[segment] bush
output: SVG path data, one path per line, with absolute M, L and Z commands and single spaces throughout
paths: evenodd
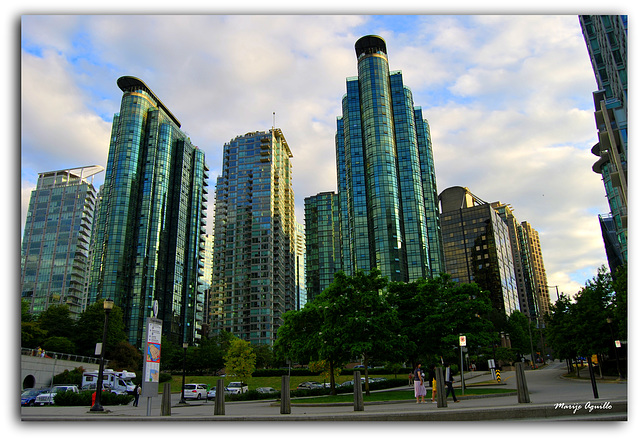
M 92 400 L 93 390 L 89 390 L 78 393 L 70 391 L 55 394 L 54 401 L 55 405 L 62 406 L 83 406 L 92 407 Z M 101 405 L 105 406 L 126 405 L 130 403 L 134 398 L 132 395 L 117 395 L 113 393 L 103 391 L 101 395 Z
M 84 370 L 81 366 L 70 371 L 69 370 L 65 370 L 61 373 L 54 376 L 53 383 L 62 384 L 72 384 L 80 386 L 82 382 L 82 378 Z

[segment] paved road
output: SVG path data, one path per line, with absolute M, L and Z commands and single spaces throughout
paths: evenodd
M 377 421 L 392 420 L 403 421 L 426 420 L 511 420 L 515 419 L 596 420 L 625 420 L 627 415 L 627 382 L 606 381 L 597 383 L 599 398 L 595 399 L 590 380 L 572 380 L 561 378 L 566 371 L 565 363 L 555 362 L 542 369 L 525 372 L 531 403 L 519 404 L 516 395 L 480 398 L 461 395 L 461 389 L 456 389 L 460 402 L 454 403 L 449 399 L 447 408 L 439 408 L 433 403 L 420 404 L 410 401 L 379 404 L 365 404 L 364 411 L 354 411 L 353 405 L 310 406 L 292 405 L 291 414 L 280 414 L 279 403 L 272 401 L 246 402 L 226 402 L 224 416 L 214 414 L 214 403 L 192 401 L 187 405 L 179 405 L 180 394 L 172 395 L 171 416 L 161 416 L 161 397 L 151 399 L 149 408 L 147 399 L 141 397 L 139 407 L 125 406 L 107 406 L 104 414 L 91 413 L 85 407 L 39 407 L 21 408 L 22 421 L 112 420 L 123 421 L 176 421 L 181 420 L 252 421 L 360 421 L 373 420 Z M 515 372 L 503 372 L 501 378 L 507 389 L 516 389 Z M 486 380 L 490 377 L 476 372 L 474 377 L 466 380 L 468 384 Z

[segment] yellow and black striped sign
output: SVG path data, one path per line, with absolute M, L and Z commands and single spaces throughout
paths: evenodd
M 496 369 L 496 378 L 497 382 L 500 382 L 501 381 L 500 374 L 500 370 Z

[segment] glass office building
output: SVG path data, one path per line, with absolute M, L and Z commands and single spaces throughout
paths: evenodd
M 338 195 L 333 192 L 323 192 L 305 199 L 305 227 L 307 240 L 306 245 L 306 259 L 307 263 L 306 282 L 308 299 L 310 302 L 333 282 L 335 273 L 342 270 L 340 261 L 341 255 L 340 228 L 338 202 Z
M 550 312 L 549 308 L 550 300 L 549 291 L 540 242 L 539 233 L 527 222 L 518 223 L 510 206 L 499 202 L 493 202 L 492 206 L 498 213 L 507 226 L 509 231 L 520 306 L 520 311 L 530 318 L 542 317 Z
M 275 128 L 268 131 L 253 132 L 237 137 L 224 145 L 222 173 L 217 179 L 216 194 L 211 326 L 214 332 L 224 330 L 254 344 L 271 344 L 275 341 L 277 329 L 282 323 L 282 316 L 285 312 L 296 309 L 298 289 L 296 266 L 296 233 L 292 176 L 291 151 L 281 130 Z
M 509 230 L 508 226 L 493 207 L 472 194 L 467 188 L 459 187 L 446 188 L 440 195 L 442 234 L 447 272 L 451 275 L 453 281 L 461 283 L 475 282 L 484 290 L 489 291 L 493 307 L 509 315 L 514 311 L 519 309 L 518 291 Z
M 592 168 L 595 173 L 601 174 L 610 209 L 608 216 L 611 220 L 616 238 L 614 242 L 609 239 L 610 225 L 602 222 L 604 217 L 600 216 L 603 238 L 612 274 L 619 265 L 627 262 L 628 218 L 627 187 L 628 138 L 627 77 L 627 15 L 580 15 L 579 19 L 596 80 L 598 88 L 593 94 L 596 127 L 598 131 L 598 141 L 591 150 L 598 159 Z
M 341 258 L 343 269 L 347 274 L 376 267 L 392 281 L 411 281 L 440 274 L 444 269 L 435 172 L 428 123 L 423 117 L 421 108 L 414 106 L 412 94 L 409 88 L 404 86 L 401 71 L 389 71 L 386 44 L 379 36 L 365 36 L 356 41 L 355 48 L 358 64 L 358 77 L 347 78 L 346 85 L 347 91 L 342 100 L 342 116 L 337 119 L 336 147 L 340 228 L 343 254 Z
M 77 319 L 86 306 L 90 264 L 89 260 L 90 242 L 97 196 L 93 183 L 93 176 L 105 169 L 100 166 L 90 166 L 81 168 L 44 172 L 39 174 L 36 189 L 32 191 L 27 214 L 21 249 L 21 298 L 28 303 L 33 314 L 43 313 L 50 305 L 68 305 L 71 318 Z
M 146 318 L 150 316 L 155 300 L 158 304 L 158 318 L 163 320 L 163 335 L 176 344 L 193 343 L 201 338 L 205 296 L 203 282 L 208 169 L 203 151 L 197 148 L 180 128 L 181 124 L 146 84 L 138 78 L 124 76 L 116 81 L 123 93 L 120 112 L 114 116 L 104 186 L 94 234 L 95 248 L 91 275 L 90 300 L 95 301 L 99 298 L 112 299 L 123 309 L 125 329 L 131 344 L 142 346 Z

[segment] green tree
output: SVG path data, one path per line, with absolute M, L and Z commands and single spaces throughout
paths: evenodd
M 47 332 L 41 328 L 37 322 L 21 322 L 21 346 L 24 348 L 31 348 L 35 349 L 45 340 L 47 336 Z
M 253 348 L 256 355 L 256 368 L 268 368 L 273 366 L 274 357 L 272 349 L 270 345 L 264 344 L 260 344 L 253 346 Z
M 75 345 L 69 338 L 60 336 L 53 336 L 47 338 L 40 344 L 41 348 L 47 352 L 66 353 L 75 353 L 76 350 Z
M 578 334 L 575 341 L 578 354 L 587 357 L 593 354 L 602 353 L 609 349 L 610 341 L 610 331 L 607 324 L 607 317 L 614 315 L 615 294 L 611 276 L 602 266 L 595 277 L 587 282 L 576 297 L 573 323 Z
M 320 347 L 320 338 L 322 319 L 319 310 L 314 302 L 309 302 L 300 311 L 292 311 L 286 312 L 283 316 L 283 324 L 278 328 L 277 339 L 274 344 L 274 355 L 278 358 L 284 360 L 289 360 L 303 364 L 307 364 L 311 360 L 319 360 L 318 351 Z
M 218 339 L 214 338 L 206 338 L 203 339 L 199 348 L 199 354 L 206 370 L 216 373 L 224 368 L 224 355 L 223 346 L 218 343 Z
M 566 295 L 561 294 L 555 303 L 550 306 L 550 315 L 546 321 L 547 329 L 547 342 L 552 348 L 556 356 L 561 359 L 574 359 L 577 355 L 577 349 L 575 341 L 579 336 L 574 322 L 575 316 L 573 309 L 574 305 Z
M 447 273 L 432 279 L 423 279 L 410 283 L 392 283 L 389 289 L 391 304 L 397 309 L 402 325 L 401 333 L 408 339 L 405 348 L 407 359 L 414 365 L 419 362 L 430 364 L 438 361 L 442 358 L 455 362 L 458 358 L 459 337 L 461 334 L 467 337 L 468 345 L 476 346 L 491 346 L 493 338 L 493 326 L 488 317 L 491 310 L 491 304 L 488 292 L 484 291 L 475 283 L 461 284 L 453 282 Z
M 341 343 L 345 350 L 349 352 L 351 358 L 362 358 L 365 369 L 365 393 L 369 395 L 369 385 L 368 378 L 370 362 L 374 359 L 383 361 L 396 359 L 402 356 L 402 348 L 406 339 L 399 333 L 401 324 L 397 312 L 388 302 L 386 289 L 388 284 L 387 278 L 382 277 L 379 269 L 374 269 L 367 273 L 359 271 L 352 276 L 347 276 L 341 272 L 336 275 L 332 284 L 318 298 L 320 308 L 324 305 L 327 315 L 331 315 L 335 328 L 343 337 Z
M 531 352 L 532 341 L 530 338 L 530 322 L 526 315 L 519 311 L 515 311 L 508 317 L 507 326 L 507 332 L 508 332 L 512 349 L 518 354 L 517 358 L 521 358 L 522 356 Z
M 225 357 L 225 368 L 227 376 L 234 377 L 246 382 L 247 379 L 252 376 L 255 369 L 256 356 L 249 342 L 239 339 L 234 339 L 231 343 L 228 351 Z
M 104 301 L 101 299 L 94 303 L 88 306 L 80 316 L 75 326 L 74 338 L 79 354 L 90 356 L 94 356 L 96 343 L 102 342 L 105 317 L 105 311 L 103 305 Z M 111 358 L 112 352 L 118 343 L 127 340 L 126 334 L 124 330 L 123 315 L 122 309 L 118 306 L 114 306 L 109 315 L 109 322 L 107 336 L 107 340 L 105 346 L 105 358 Z
M 168 338 L 162 335 L 161 340 L 161 356 L 160 361 L 162 370 L 182 370 L 183 348 L 178 346 L 177 344 L 173 342 Z
M 38 322 L 41 328 L 47 332 L 48 337 L 52 337 L 57 336 L 72 339 L 75 332 L 75 322 L 70 315 L 69 307 L 66 305 L 52 305 L 39 315 Z
M 34 321 L 33 316 L 30 312 L 30 306 L 28 302 L 23 299 L 21 301 L 21 323 L 30 322 Z
M 109 367 L 118 370 L 137 371 L 141 369 L 142 353 L 135 347 L 127 341 L 121 341 L 116 344 L 115 348 L 111 351 L 109 361 Z

